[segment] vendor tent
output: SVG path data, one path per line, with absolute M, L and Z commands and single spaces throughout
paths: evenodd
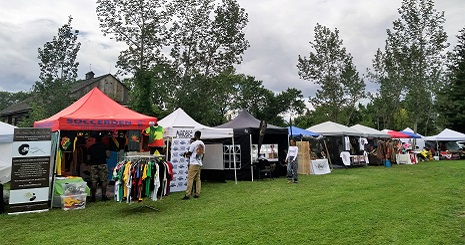
M 319 134 L 314 132 L 309 131 L 295 126 L 289 126 L 288 129 L 288 134 L 292 137 L 315 137 L 319 136 Z
M 257 159 L 252 159 L 252 152 L 253 144 L 258 144 L 260 127 L 260 121 L 243 109 L 236 118 L 224 124 L 217 126 L 217 128 L 233 128 L 234 132 L 234 139 L 236 143 L 236 147 L 235 151 L 238 155 L 237 157 L 239 160 L 236 166 L 240 166 L 238 169 L 238 179 L 253 179 L 252 164 Z M 276 168 L 274 172 L 275 175 L 281 175 L 280 162 L 284 161 L 286 155 L 285 151 L 288 147 L 288 129 L 284 127 L 279 127 L 268 123 L 262 143 L 278 147 L 277 152 Z
M 233 128 L 215 128 L 206 126 L 201 124 L 192 119 L 183 109 L 179 108 L 158 122 L 165 130 L 164 137 L 176 137 L 178 128 L 192 128 L 196 131 L 201 131 L 202 135 L 201 136 L 202 139 L 233 138 Z
M 201 132 L 201 138 L 204 142 L 212 139 L 231 139 L 234 146 L 234 134 L 232 128 L 215 128 L 206 126 L 199 123 L 192 118 L 182 109 L 179 108 L 159 121 L 158 124 L 164 128 L 164 137 L 168 138 L 168 141 L 172 141 L 173 138 L 185 137 L 185 131 L 188 130 L 193 134 L 196 130 Z M 224 181 L 225 177 L 223 161 L 223 146 L 219 145 L 219 150 L 213 147 L 209 149 L 209 144 L 207 144 L 206 155 L 203 167 L 202 168 L 202 179 Z M 173 166 L 177 164 L 173 159 L 172 159 Z M 214 140 L 212 143 L 219 142 Z M 188 137 L 194 137 L 192 135 Z M 224 142 L 224 140 L 220 143 Z
M 14 130 L 15 126 L 6 123 L 0 122 L 0 183 L 4 183 L 9 182 L 11 178 L 12 154 L 12 149 Z
M 416 149 L 423 149 L 425 146 L 425 137 L 423 135 L 413 132 L 415 131 L 408 127 L 403 130 L 400 132 L 407 133 L 412 133 L 420 137 L 414 138 L 414 142 L 416 147 Z
M 361 132 L 362 134 L 362 136 L 369 138 L 390 138 L 390 135 L 386 133 L 380 131 L 370 127 L 359 124 L 357 124 L 350 127 L 351 128 Z
M 156 122 L 157 118 L 141 114 L 125 107 L 116 102 L 106 95 L 96 87 L 71 105 L 54 115 L 46 119 L 34 122 L 34 127 L 45 128 L 50 128 L 54 131 L 61 130 L 142 130 L 148 127 L 150 122 Z
M 382 132 L 389 134 L 391 138 L 412 138 L 409 135 L 402 133 L 398 131 L 387 129 L 383 129 Z
M 425 137 L 425 140 L 428 141 L 464 141 L 465 139 L 465 134 L 446 128 L 443 131 L 436 135 L 432 136 Z
M 364 134 L 363 133 L 357 130 L 338 123 L 327 121 L 325 122 L 321 123 L 308 128 L 306 129 L 309 131 L 315 132 L 320 134 L 324 136 L 361 136 Z

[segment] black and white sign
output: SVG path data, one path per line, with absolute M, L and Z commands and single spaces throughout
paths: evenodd
M 50 157 L 51 145 L 51 129 L 47 128 L 15 128 L 14 135 L 14 139 L 12 147 L 12 164 L 10 188 L 10 202 L 9 214 L 48 211 L 49 191 Z

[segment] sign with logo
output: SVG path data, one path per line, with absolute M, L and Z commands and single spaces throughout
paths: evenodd
M 174 179 L 170 183 L 170 191 L 173 192 L 185 191 L 187 188 L 187 182 L 188 170 L 189 158 L 184 157 L 184 153 L 188 152 L 190 145 L 190 140 L 194 135 L 194 130 L 191 128 L 180 128 L 176 130 L 176 137 L 172 139 L 171 150 L 171 162 L 173 166 L 173 171 Z
M 51 136 L 51 128 L 15 128 L 14 135 L 14 139 L 12 147 L 12 163 L 10 187 L 10 202 L 9 214 L 47 211 L 49 206 L 49 188 L 50 184 L 49 180 L 50 168 Z

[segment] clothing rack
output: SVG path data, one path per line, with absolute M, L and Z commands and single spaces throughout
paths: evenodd
M 149 161 L 155 161 L 160 158 L 156 157 L 158 156 L 142 155 L 131 155 L 129 156 L 125 156 L 123 162 L 128 161 L 146 160 Z M 136 209 L 147 208 L 151 210 L 157 211 L 161 211 L 153 206 L 147 205 L 140 205 L 142 206 L 137 206 Z M 131 197 L 129 194 L 126 198 L 127 198 L 127 203 L 132 204 L 136 202 L 132 202 Z M 154 191 L 153 195 L 157 195 L 157 190 L 154 190 Z M 140 163 L 135 163 L 138 164 Z
M 134 162 L 134 164 L 148 164 L 148 162 L 153 162 L 157 164 L 158 165 L 161 161 L 165 161 L 164 156 L 160 155 L 155 156 L 151 155 L 127 155 L 122 162 Z M 155 189 L 151 195 L 152 199 L 153 200 L 157 200 L 157 197 L 161 200 L 165 190 L 162 189 L 161 192 L 162 193 L 159 197 L 157 193 L 159 190 L 159 188 L 155 187 Z M 137 209 L 146 208 L 157 211 L 161 211 L 160 210 L 152 206 L 147 205 L 143 205 L 139 206 L 139 205 L 135 208 Z M 127 199 L 127 203 L 131 204 L 135 203 L 130 195 L 133 195 L 131 194 L 126 197 Z M 159 179 L 158 175 L 162 173 L 158 171 L 158 167 L 157 165 L 157 170 L 155 175 L 152 175 L 152 178 L 155 178 L 155 181 Z M 136 166 L 136 169 L 140 168 L 144 168 L 143 165 L 137 166 L 131 164 L 131 171 L 133 171 L 132 168 Z M 162 188 L 166 188 L 166 185 L 162 185 Z M 122 180 L 120 175 L 120 177 L 118 181 Z M 121 203 L 121 199 L 118 198 L 118 199 Z M 126 166 L 127 169 L 130 166 Z M 126 182 L 123 182 L 124 186 Z M 139 199 L 139 203 L 140 201 L 142 199 Z

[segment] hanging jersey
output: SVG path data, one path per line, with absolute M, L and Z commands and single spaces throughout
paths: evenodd
M 148 146 L 151 147 L 160 147 L 164 146 L 163 138 L 164 130 L 162 126 L 151 126 L 145 129 L 145 133 L 149 136 Z

